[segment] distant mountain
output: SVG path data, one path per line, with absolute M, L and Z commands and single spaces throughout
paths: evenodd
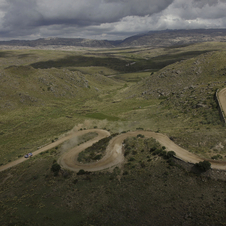
M 175 45 L 183 45 L 200 42 L 225 42 L 226 40 L 226 29 L 195 29 L 193 30 L 172 30 L 156 31 L 152 31 L 145 34 L 141 34 L 130 37 L 122 41 L 119 45 L 120 47 L 137 46 L 142 46 L 146 45 L 156 47 L 165 47 Z
M 109 41 L 101 40 L 96 40 L 77 38 L 39 38 L 41 39 L 33 40 L 18 40 L 4 41 L 0 41 L 0 45 L 20 46 L 38 47 L 39 46 L 72 46 L 85 47 L 108 48 L 115 47 Z
M 174 30 L 152 31 L 144 34 L 140 34 L 126 38 L 125 40 L 110 41 L 106 40 L 96 40 L 77 38 L 43 38 L 35 40 L 18 40 L 4 41 L 0 41 L 0 45 L 19 46 L 39 47 L 52 46 L 73 46 L 84 47 L 103 48 L 126 47 L 144 46 L 161 47 L 167 47 L 177 45 L 185 45 L 200 42 L 226 42 L 226 29 L 195 29 L 193 30 Z

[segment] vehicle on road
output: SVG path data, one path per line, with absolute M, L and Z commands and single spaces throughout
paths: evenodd
M 33 154 L 31 153 L 29 153 L 23 156 L 26 158 L 28 158 L 33 156 Z

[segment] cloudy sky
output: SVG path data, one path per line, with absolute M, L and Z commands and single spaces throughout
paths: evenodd
M 153 30 L 176 29 L 213 28 L 226 28 L 226 0 L 0 0 L 0 40 L 23 39 L 34 39 L 46 37 L 88 38 L 93 39 L 107 39 L 112 40 L 123 39 L 132 35 Z

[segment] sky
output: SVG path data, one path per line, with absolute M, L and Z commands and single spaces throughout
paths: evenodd
M 0 0 L 0 40 L 25 39 L 34 39 L 52 37 L 79 38 L 117 40 L 121 40 L 133 35 L 155 30 L 175 29 L 222 28 L 226 28 L 226 0 Z

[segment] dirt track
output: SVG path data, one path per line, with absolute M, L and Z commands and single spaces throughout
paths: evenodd
M 59 158 L 58 163 L 64 168 L 74 171 L 78 171 L 82 169 L 89 171 L 96 171 L 106 169 L 119 164 L 123 163 L 124 157 L 122 150 L 122 146 L 123 140 L 130 136 L 136 136 L 139 134 L 141 134 L 148 138 L 152 137 L 159 141 L 161 145 L 165 146 L 167 151 L 173 151 L 176 153 L 176 157 L 186 162 L 195 163 L 199 162 L 204 160 L 204 159 L 182 148 L 177 145 L 166 136 L 160 133 L 156 133 L 149 131 L 139 131 L 124 133 L 117 136 L 112 139 L 109 144 L 106 151 L 106 155 L 100 160 L 94 163 L 86 164 L 81 164 L 77 161 L 77 157 L 80 152 L 99 140 L 110 135 L 109 131 L 98 129 L 91 129 L 77 132 L 66 136 L 34 152 L 33 151 L 33 156 L 52 148 L 57 146 L 73 137 L 82 135 L 89 132 L 94 132 L 98 133 L 98 136 L 91 140 L 70 150 L 64 154 Z M 226 161 L 207 160 L 210 162 L 213 169 L 226 170 Z M 219 92 L 219 100 L 221 104 L 222 109 L 226 114 L 226 88 Z M 17 160 L 9 163 L 0 167 L 0 171 L 5 170 L 27 160 L 26 158 L 21 158 Z
M 159 141 L 161 145 L 165 146 L 167 151 L 173 150 L 178 158 L 186 162 L 195 163 L 205 160 L 195 155 L 182 148 L 177 145 L 166 136 L 160 133 L 156 133 L 149 131 L 139 131 L 124 133 L 117 136 L 112 139 L 109 144 L 106 151 L 106 155 L 100 160 L 94 163 L 86 164 L 81 164 L 77 162 L 77 157 L 80 152 L 99 140 L 110 135 L 111 134 L 107 131 L 99 129 L 91 129 L 77 132 L 64 137 L 38 150 L 33 153 L 34 156 L 38 154 L 54 147 L 73 137 L 82 135 L 89 132 L 94 132 L 98 133 L 98 136 L 89 141 L 70 150 L 64 154 L 59 158 L 58 163 L 64 168 L 74 171 L 78 171 L 81 169 L 88 171 L 96 171 L 106 169 L 119 164 L 123 163 L 124 159 L 122 148 L 122 143 L 127 137 L 136 136 L 139 134 L 141 134 L 148 138 L 152 137 Z M 211 167 L 215 169 L 226 170 L 226 162 L 211 160 L 207 160 L 211 162 Z M 0 171 L 5 170 L 27 160 L 26 158 L 21 158 L 8 164 L 0 167 Z
M 75 171 L 82 169 L 89 171 L 96 171 L 104 169 L 123 163 L 124 159 L 124 156 L 122 152 L 122 143 L 127 137 L 136 136 L 139 134 L 141 134 L 148 138 L 152 137 L 159 141 L 161 145 L 165 146 L 167 151 L 173 150 L 178 158 L 186 162 L 195 163 L 205 160 L 199 157 L 195 154 L 191 153 L 177 145 L 166 136 L 160 133 L 156 133 L 149 131 L 137 131 L 135 132 L 130 132 L 118 135 L 111 140 L 107 149 L 106 156 L 99 161 L 94 163 L 88 164 L 82 164 L 78 163 L 76 159 L 77 159 L 78 153 L 86 148 L 91 145 L 86 143 L 82 145 L 71 150 L 61 157 L 58 162 L 65 168 Z M 226 170 L 226 162 L 214 161 L 215 160 L 210 160 L 212 168 L 217 169 Z M 94 130 L 98 133 L 99 133 L 99 130 Z

